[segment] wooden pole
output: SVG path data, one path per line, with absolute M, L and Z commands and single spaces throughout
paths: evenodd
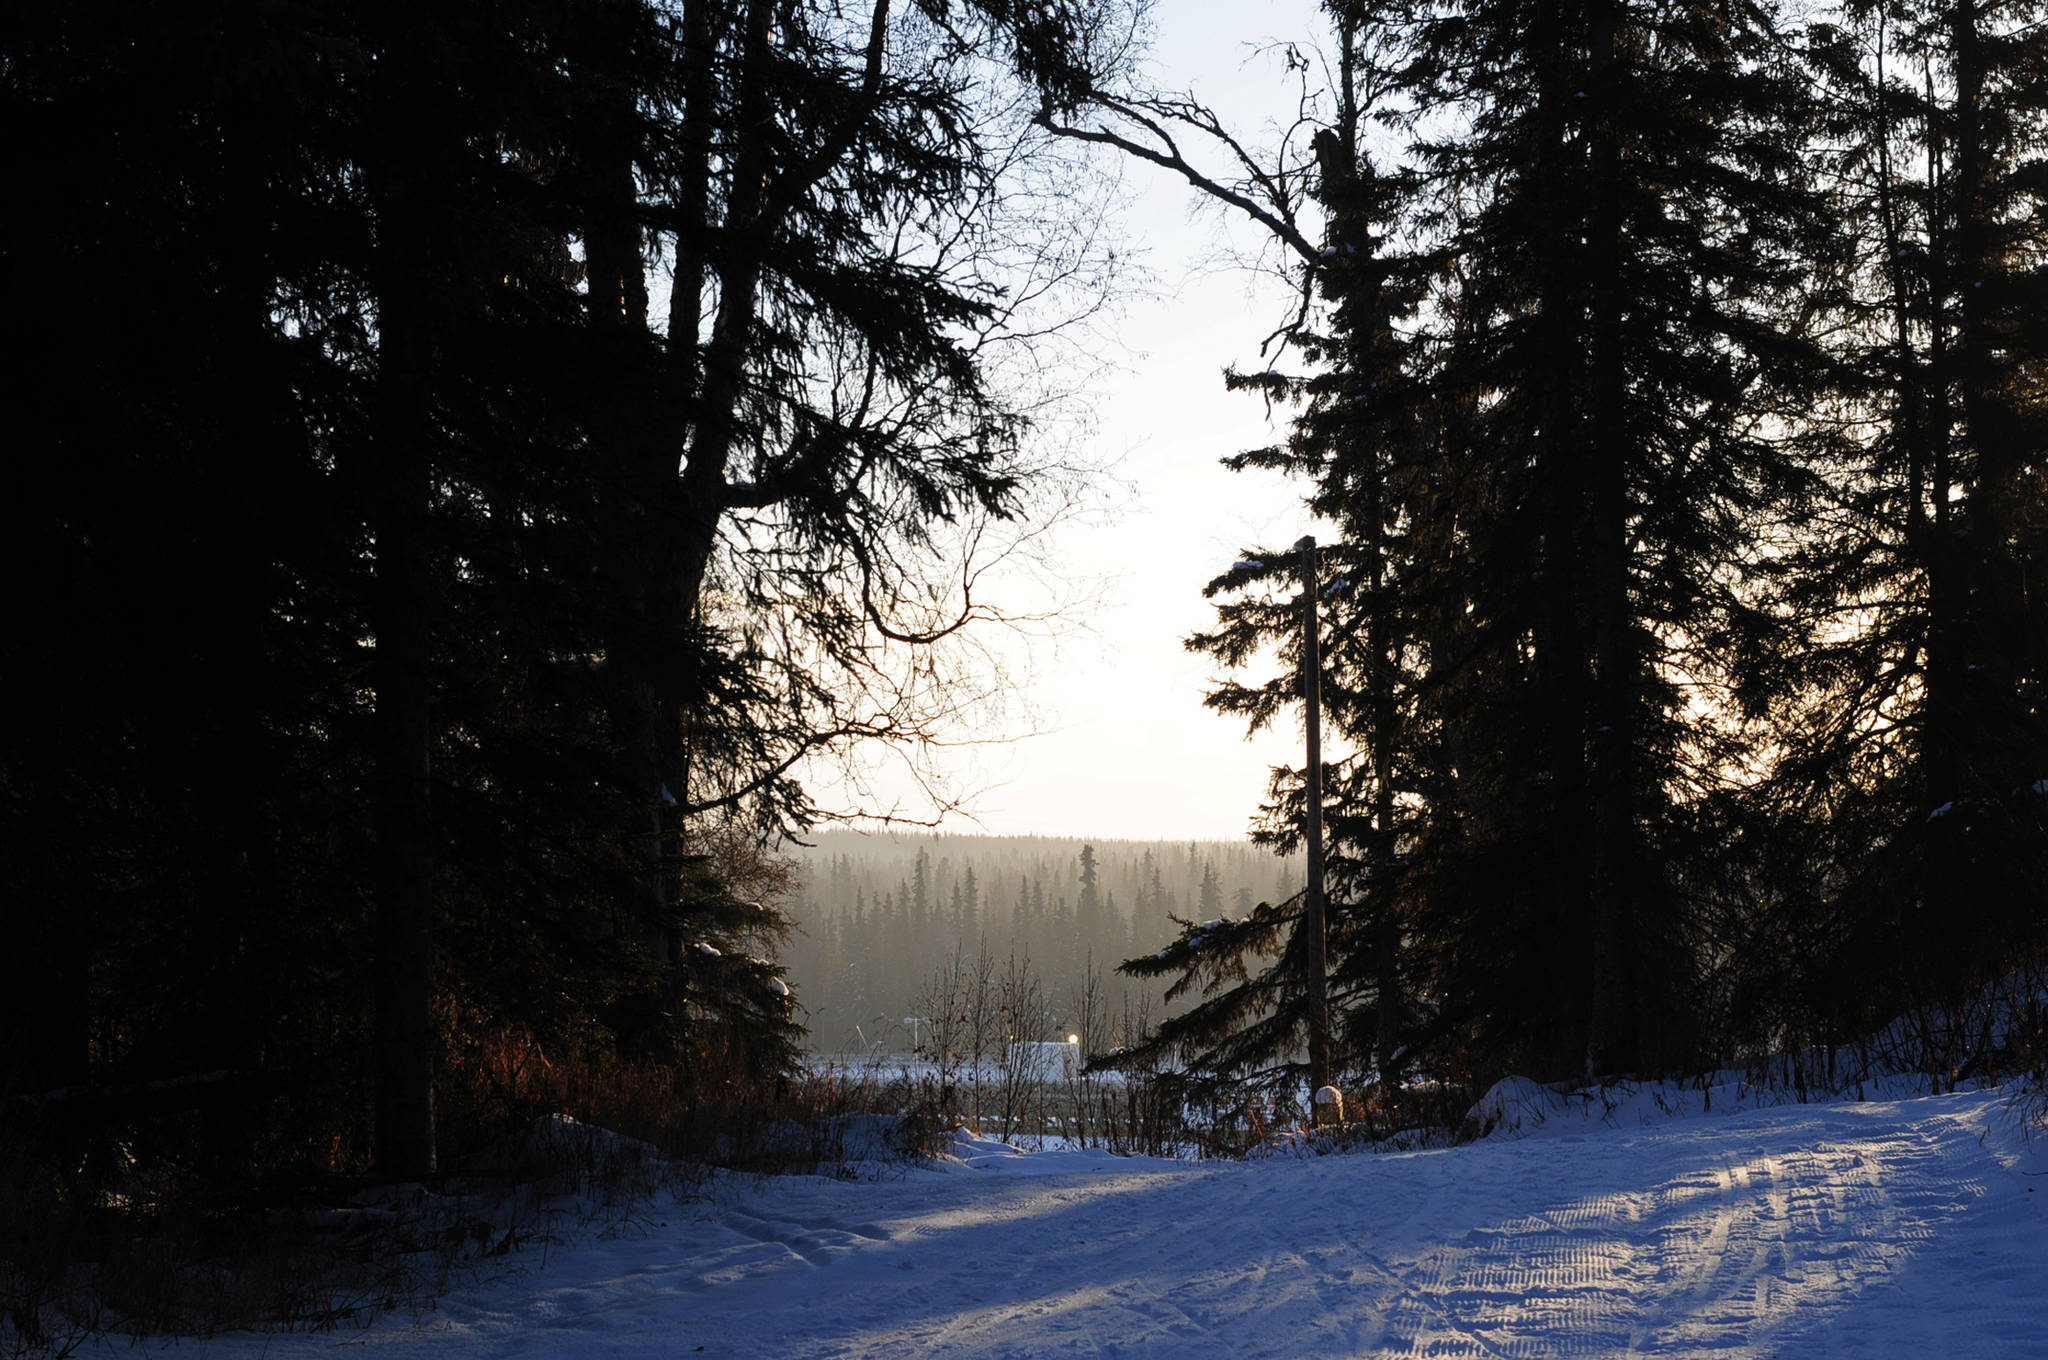
M 1326 937 L 1324 891 L 1323 801 L 1320 723 L 1320 658 L 1318 612 L 1318 572 L 1315 539 L 1306 535 L 1297 545 L 1301 555 L 1300 570 L 1303 586 L 1303 649 L 1301 675 L 1307 745 L 1304 829 L 1308 877 L 1302 928 L 1305 933 L 1304 961 L 1308 972 L 1310 1096 L 1330 1084 L 1330 1033 L 1326 980 Z

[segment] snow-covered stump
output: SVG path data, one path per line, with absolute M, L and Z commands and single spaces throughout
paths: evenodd
M 1339 1127 L 1344 1122 L 1343 1097 L 1337 1087 L 1326 1085 L 1316 1091 L 1313 1098 L 1315 1124 L 1319 1127 Z

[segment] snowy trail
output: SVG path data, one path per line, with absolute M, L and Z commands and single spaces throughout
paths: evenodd
M 1144 1162 L 1073 1153 L 975 1159 L 985 1164 L 864 1184 L 807 1178 L 733 1184 L 632 1237 L 588 1245 L 536 1271 L 462 1291 L 418 1326 L 390 1319 L 364 1332 L 184 1342 L 177 1355 L 300 1357 L 346 1350 L 397 1360 L 412 1356 L 841 1357 L 1546 1357 L 1551 1356 L 2048 1357 L 2048 1187 L 2048 1149 L 2028 1149 L 1994 1093 L 1876 1104 L 1791 1107 L 1422 1153 L 1237 1164 Z

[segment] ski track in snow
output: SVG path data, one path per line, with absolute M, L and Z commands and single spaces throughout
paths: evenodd
M 1129 1161 L 1080 1152 L 997 1158 L 865 1184 L 809 1178 L 723 1182 L 708 1200 L 672 1207 L 666 1223 L 554 1255 L 547 1266 L 457 1291 L 419 1322 L 390 1317 L 363 1331 L 158 1343 L 142 1352 L 278 1360 L 344 1351 L 395 1360 L 416 1356 L 835 1357 L 1605 1357 L 2048 1357 L 2048 1203 L 2048 1151 L 2026 1146 L 1996 1092 L 1880 1104 L 1803 1106 L 1429 1152 L 1236 1164 Z

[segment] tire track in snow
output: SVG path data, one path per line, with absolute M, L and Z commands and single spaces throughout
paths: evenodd
M 1394 1267 L 1385 1327 L 1373 1353 L 1386 1356 L 1766 1355 L 1794 1334 L 1811 1332 L 1830 1310 L 1863 1291 L 1883 1287 L 1892 1271 L 1983 1189 L 1949 1176 L 1950 1154 L 1932 1134 L 1917 1131 L 1853 1145 L 1834 1140 L 1743 1159 L 1722 1153 L 1655 1186 L 1601 1190 L 1549 1203 L 1533 1216 L 1472 1229 L 1401 1270 Z M 1530 1162 L 1548 1170 L 1555 1150 L 1524 1143 Z M 1671 1141 L 1708 1145 L 1707 1133 Z
M 1117 1222 L 1112 1231 L 1100 1232 L 1101 1201 L 1125 1192 L 1129 1184 L 1098 1180 L 1072 1185 L 1043 1181 L 1010 1199 L 1002 1220 L 1015 1226 L 1016 1243 L 1031 1242 L 1034 1249 L 1005 1250 L 992 1291 L 999 1296 L 918 1324 L 898 1344 L 878 1346 L 871 1354 L 930 1360 L 1001 1360 L 1048 1356 L 1169 1356 L 1191 1360 L 1242 1360 L 1249 1352 L 1220 1335 L 1199 1302 L 1184 1301 L 1202 1288 L 1201 1272 L 1210 1259 L 1196 1234 L 1155 1235 L 1142 1220 Z M 1163 1184 L 1170 1195 L 1195 1201 L 1230 1185 L 1230 1178 L 1209 1173 L 1197 1177 L 1167 1176 Z M 983 1252 L 954 1243 L 943 1249 L 951 1267 L 971 1272 Z M 952 1229 L 930 1219 L 907 1228 L 906 1236 L 943 1241 Z M 1160 1276 L 1172 1276 L 1175 1260 L 1193 1277 L 1180 1291 L 1160 1287 Z M 1132 1277 L 1128 1266 L 1144 1260 L 1151 1268 L 1146 1277 Z
M 860 1247 L 874 1244 L 886 1236 L 886 1230 L 873 1225 L 864 1225 L 868 1233 L 845 1229 L 826 1222 L 814 1228 L 797 1223 L 772 1221 L 758 1218 L 736 1211 L 729 1211 L 718 1220 L 725 1226 L 760 1243 L 780 1246 L 809 1265 L 822 1267 Z

